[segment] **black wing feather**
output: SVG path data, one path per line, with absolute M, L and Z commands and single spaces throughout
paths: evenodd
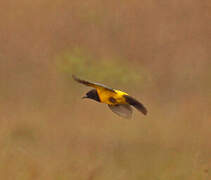
M 136 108 L 136 109 L 140 111 L 145 115 L 147 114 L 147 110 L 142 103 L 141 103 L 134 98 L 130 96 L 126 95 L 124 95 L 125 98 L 127 103 L 128 103 Z
M 102 84 L 98 83 L 91 82 L 84 80 L 80 79 L 74 75 L 72 75 L 73 79 L 78 82 L 87 86 L 90 86 L 96 88 L 102 88 L 109 91 L 116 93 L 114 90 L 114 89 L 108 87 Z

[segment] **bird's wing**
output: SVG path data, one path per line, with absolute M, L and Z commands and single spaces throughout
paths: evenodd
M 111 111 L 124 118 L 130 119 L 132 116 L 132 107 L 131 109 L 130 105 L 126 104 L 119 104 L 115 105 L 108 105 L 108 106 L 111 110 Z
M 127 103 L 133 106 L 138 110 L 141 111 L 145 116 L 147 114 L 147 110 L 142 103 L 141 103 L 134 98 L 130 96 L 126 95 L 124 95 L 125 98 Z
M 108 90 L 108 91 L 116 93 L 114 90 L 114 89 L 108 87 L 102 84 L 90 82 L 85 80 L 80 79 L 74 75 L 72 75 L 73 79 L 78 82 L 87 86 L 90 86 L 97 89 L 101 89 Z

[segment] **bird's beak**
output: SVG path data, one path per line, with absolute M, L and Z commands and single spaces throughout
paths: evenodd
M 82 99 L 88 98 L 87 97 L 87 96 L 83 96 Z

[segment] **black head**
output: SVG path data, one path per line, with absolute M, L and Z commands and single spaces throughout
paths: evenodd
M 100 100 L 96 89 L 94 89 L 90 91 L 85 94 L 87 95 L 82 98 L 89 98 L 94 100 L 100 102 Z

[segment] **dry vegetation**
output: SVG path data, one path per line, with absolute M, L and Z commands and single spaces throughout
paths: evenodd
M 5 1 L 1 0 L 0 27 L 0 180 L 70 180 L 106 180 L 110 179 L 121 180 L 206 180 L 211 179 L 211 70 L 211 3 L 207 0 L 201 1 L 193 0 L 182 1 L 130 0 L 103 1 L 95 0 L 69 0 Z M 131 121 L 119 118 L 106 107 L 91 101 L 82 101 L 80 97 L 89 89 L 76 84 L 71 78 L 72 72 L 82 77 L 98 81 L 127 91 L 145 103 L 149 110 L 149 114 L 146 118 L 136 111 Z

